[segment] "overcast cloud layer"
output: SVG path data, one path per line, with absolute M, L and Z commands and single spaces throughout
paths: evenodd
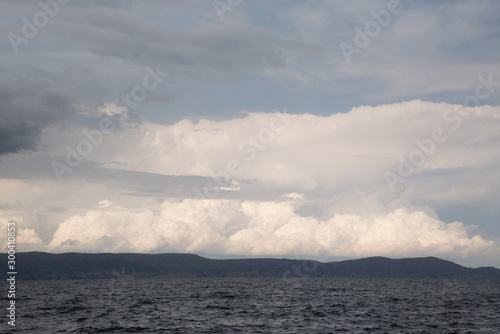
M 18 221 L 18 251 L 37 250 L 55 252 L 190 252 L 215 256 L 284 256 L 322 260 L 371 256 L 405 257 L 437 256 L 473 266 L 500 265 L 500 70 L 500 4 L 495 1 L 416 2 L 403 1 L 390 13 L 390 1 L 325 2 L 286 2 L 246 1 L 219 13 L 210 1 L 148 2 L 138 1 L 109 3 L 76 1 L 65 4 L 53 1 L 45 9 L 37 2 L 6 2 L 0 15 L 0 71 L 0 228 L 5 230 L 8 220 Z M 43 16 L 46 11 L 47 24 L 38 24 L 28 37 L 26 24 Z M 1 238 L 0 245 L 5 249 L 7 239 Z M 380 31 L 365 31 L 371 25 Z

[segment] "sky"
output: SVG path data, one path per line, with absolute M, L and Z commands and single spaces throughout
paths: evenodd
M 17 223 L 17 251 L 76 252 L 135 252 L 148 253 L 187 252 L 215 258 L 282 257 L 326 261 L 374 256 L 397 258 L 435 256 L 471 267 L 500 265 L 500 1 L 266 1 L 262 0 L 170 1 L 92 1 L 44 0 L 38 1 L 3 1 L 0 13 L 0 169 L 0 228 L 6 231 L 9 220 Z M 7 237 L 0 239 L 0 246 L 6 250 Z

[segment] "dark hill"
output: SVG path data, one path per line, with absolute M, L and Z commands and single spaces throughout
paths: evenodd
M 117 254 L 103 253 L 97 254 L 75 253 L 54 254 L 39 252 L 16 253 L 17 280 L 97 279 L 106 278 L 126 278 L 132 276 L 136 278 L 169 277 L 321 277 L 347 277 L 412 278 L 500 278 L 500 269 L 485 267 L 473 269 L 464 267 L 454 263 L 433 257 L 398 259 L 379 257 L 324 263 L 306 260 L 272 259 L 239 259 L 219 260 L 209 259 L 193 254 L 146 254 L 124 253 Z M 5 263 L 7 263 L 7 254 L 2 254 Z

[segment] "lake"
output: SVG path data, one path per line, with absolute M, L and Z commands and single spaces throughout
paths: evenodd
M 500 332 L 500 280 L 409 279 L 297 278 L 293 279 L 263 278 L 136 279 L 123 273 L 115 273 L 115 279 L 101 280 L 31 281 L 17 281 L 16 320 L 16 330 L 4 323 L 2 332 L 43 333 L 489 333 Z

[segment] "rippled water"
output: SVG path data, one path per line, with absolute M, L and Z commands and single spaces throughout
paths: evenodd
M 26 333 L 275 333 L 500 333 L 500 281 L 483 280 L 417 279 L 244 279 L 213 278 L 209 279 L 140 279 L 119 275 L 119 279 L 75 281 L 40 281 L 18 282 L 16 332 Z M 5 322 L 2 329 L 8 327 Z

